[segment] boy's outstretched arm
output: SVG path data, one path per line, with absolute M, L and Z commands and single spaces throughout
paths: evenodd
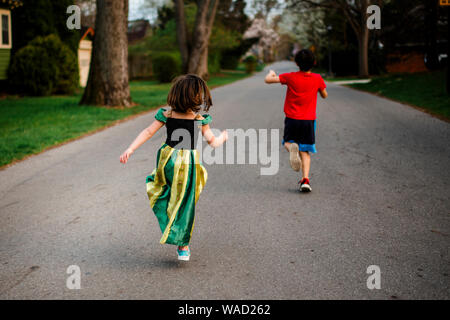
M 328 97 L 328 93 L 327 93 L 326 89 L 319 89 L 319 92 L 322 98 L 325 99 Z
M 270 70 L 268 74 L 267 74 L 265 78 L 265 82 L 268 84 L 276 83 L 280 83 L 279 75 L 278 77 L 274 70 Z
M 120 162 L 125 164 L 128 160 L 132 153 L 153 136 L 160 128 L 164 126 L 164 123 L 160 121 L 156 120 L 149 126 L 140 133 L 129 147 L 128 149 L 124 151 L 122 155 L 120 157 Z

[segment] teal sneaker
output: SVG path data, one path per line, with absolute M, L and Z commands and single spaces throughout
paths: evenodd
M 190 251 L 189 247 L 187 250 L 181 250 L 177 248 L 178 260 L 187 261 L 189 261 L 190 257 Z

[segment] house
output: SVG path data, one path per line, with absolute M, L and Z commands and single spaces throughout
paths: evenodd
M 448 59 L 446 52 L 447 52 L 447 40 L 438 40 L 436 44 L 437 63 L 434 67 L 427 63 L 427 54 L 428 50 L 426 43 L 412 43 L 398 44 L 393 48 L 391 49 L 386 58 L 386 71 L 389 73 L 411 73 L 424 72 L 437 68 L 444 68 L 447 63 Z
M 152 31 L 151 26 L 148 20 L 142 19 L 138 19 L 140 20 L 134 20 L 128 21 L 128 27 L 127 36 L 129 44 L 132 44 L 148 36 L 149 35 L 151 35 Z
M 92 40 L 91 40 L 94 35 L 94 31 L 92 28 L 88 28 L 83 34 L 80 40 L 78 50 L 79 75 L 80 81 L 80 86 L 85 87 L 87 83 L 89 74 L 90 66 L 92 51 Z
M 11 10 L 0 6 L 0 80 L 7 80 L 7 72 L 11 56 L 12 42 L 11 17 Z

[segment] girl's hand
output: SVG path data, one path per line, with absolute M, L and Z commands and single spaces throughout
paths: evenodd
M 228 139 L 228 133 L 225 129 L 221 134 L 221 135 L 223 138 L 223 142 L 226 142 Z
M 128 148 L 120 157 L 120 162 L 124 164 L 128 161 L 129 157 L 131 156 L 133 152 L 132 150 Z
M 228 140 L 228 134 L 226 130 L 224 130 L 220 135 L 220 136 L 214 138 L 214 139 L 210 145 L 214 148 L 216 148 L 220 146 L 226 141 Z

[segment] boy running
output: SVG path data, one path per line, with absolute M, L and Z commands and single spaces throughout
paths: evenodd
M 321 97 L 325 99 L 328 95 L 324 81 L 320 75 L 310 72 L 315 64 L 315 58 L 313 53 L 309 50 L 304 49 L 298 52 L 295 56 L 295 61 L 300 70 L 297 72 L 285 73 L 278 76 L 272 69 L 265 78 L 265 82 L 269 84 L 276 83 L 280 83 L 287 86 L 287 91 L 284 106 L 284 111 L 286 116 L 283 140 L 283 144 L 290 154 L 290 163 L 293 170 L 298 171 L 302 170 L 303 177 L 300 181 L 300 191 L 305 192 L 313 191 L 309 180 L 310 162 L 311 162 L 310 153 L 316 153 L 315 142 L 317 93 L 320 93 Z

